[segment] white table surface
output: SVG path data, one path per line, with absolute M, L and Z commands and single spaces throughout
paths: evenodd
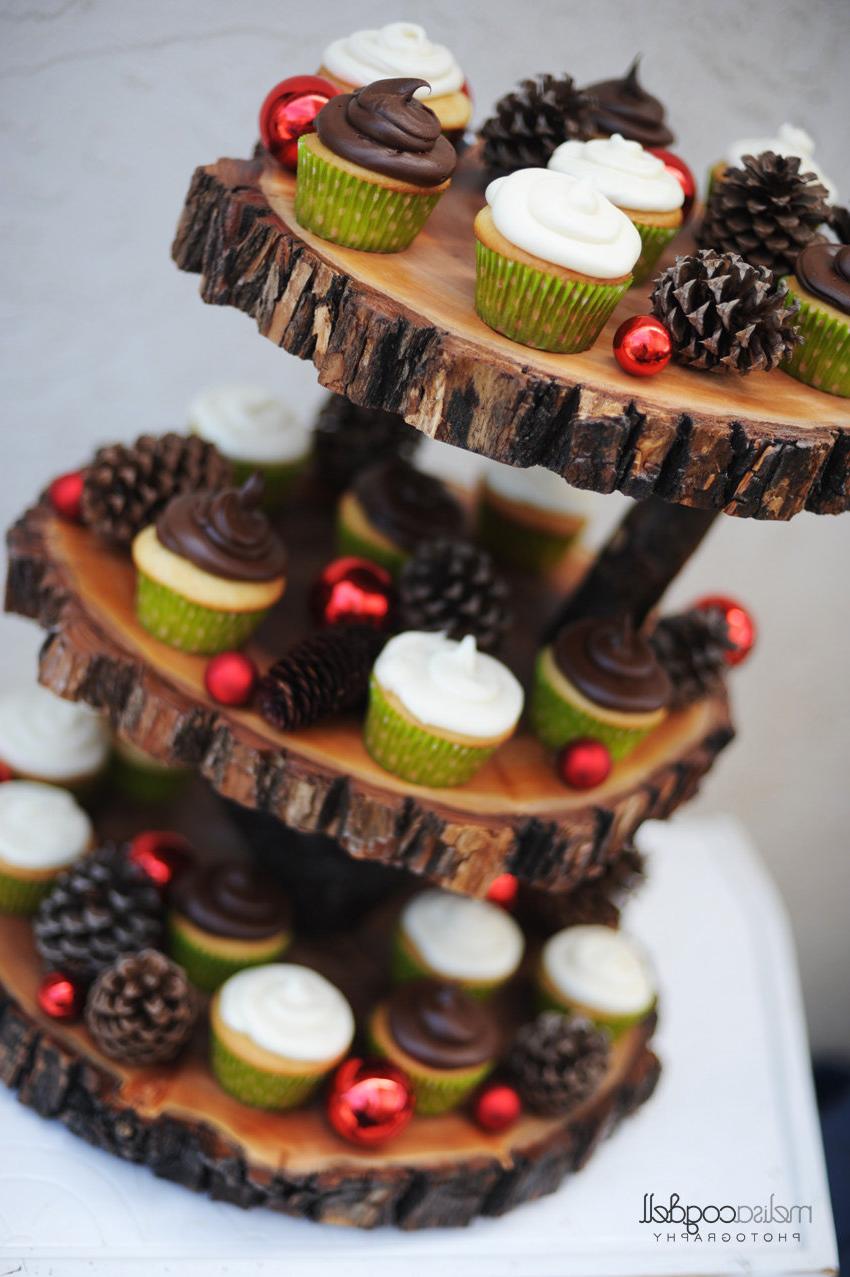
M 429 1277 L 475 1274 L 484 1277 L 589 1277 L 661 1274 L 804 1274 L 836 1268 L 835 1243 L 809 1068 L 796 965 L 784 913 L 771 882 L 739 826 L 724 817 L 708 821 L 681 820 L 645 826 L 640 844 L 650 855 L 650 881 L 628 910 L 627 925 L 651 946 L 660 974 L 662 1013 L 657 1045 L 665 1067 L 655 1098 L 598 1150 L 587 1167 L 552 1196 L 465 1229 L 406 1234 L 393 1230 L 361 1233 L 213 1203 L 85 1146 L 66 1131 L 22 1109 L 8 1093 L 0 1092 L 0 1275 L 146 1277 L 153 1273 L 186 1277 L 344 1274 L 348 1277 L 396 1277 L 407 1270 Z M 731 1243 L 702 1241 L 667 1240 L 668 1226 L 640 1224 L 644 1192 L 666 1201 L 676 1191 L 683 1202 L 707 1204 L 779 1202 L 812 1205 L 812 1224 L 771 1226 L 788 1234 L 788 1242 L 752 1240 L 753 1224 L 734 1227 Z

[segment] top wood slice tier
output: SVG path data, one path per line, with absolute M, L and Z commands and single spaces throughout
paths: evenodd
M 783 373 L 711 376 L 672 365 L 646 383 L 624 375 L 611 355 L 611 337 L 622 318 L 648 310 L 648 289 L 630 290 L 592 350 L 574 356 L 552 355 L 519 345 L 490 330 L 474 313 L 474 215 L 483 202 L 484 177 L 473 152 L 465 158 L 452 185 L 410 250 L 390 256 L 340 248 L 300 228 L 293 214 L 294 178 L 270 163 L 227 160 L 196 170 L 172 250 L 179 268 L 202 275 L 201 294 L 208 303 L 234 306 L 253 317 L 261 333 L 296 356 L 314 361 L 322 384 L 364 406 L 391 410 L 434 438 L 519 466 L 542 465 L 564 476 L 573 486 L 604 492 L 619 490 L 638 499 L 654 494 L 676 503 L 748 517 L 785 520 L 802 510 L 836 514 L 850 507 L 850 402 L 806 387 Z

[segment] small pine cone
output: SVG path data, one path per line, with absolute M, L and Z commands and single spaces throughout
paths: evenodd
M 799 156 L 782 156 L 769 151 L 757 156 L 743 156 L 742 167 L 730 167 L 714 184 L 697 238 L 699 246 L 722 252 L 737 253 L 752 265 L 766 267 L 778 275 L 792 274 L 798 253 L 814 238 L 818 229 L 829 217 L 828 192 L 813 173 L 802 170 Z
M 695 609 L 685 613 L 661 619 L 651 635 L 651 643 L 658 659 L 670 677 L 673 689 L 671 708 L 680 708 L 688 705 L 710 693 L 722 683 L 727 667 L 726 654 L 734 648 L 723 613 L 718 609 L 701 610 Z
M 163 937 L 163 904 L 157 888 L 145 872 L 128 859 L 126 847 L 108 843 L 71 866 L 60 875 L 39 908 L 33 923 L 36 946 L 45 966 L 82 979 L 92 979 L 121 955 L 159 946 Z
M 607 1034 L 586 1019 L 579 1017 L 568 1017 L 556 1011 L 544 1011 L 518 1031 L 505 1063 L 527 1108 L 538 1114 L 555 1116 L 564 1114 L 578 1105 L 597 1087 L 609 1064 L 610 1042 Z
M 507 173 L 526 167 L 545 167 L 555 148 L 566 140 L 585 140 L 593 136 L 594 128 L 593 116 L 594 98 L 577 87 L 569 75 L 544 74 L 522 81 L 518 89 L 504 96 L 496 103 L 494 115 L 485 121 L 480 131 L 484 143 L 482 163 L 493 172 Z
M 197 1015 L 197 1002 L 184 971 L 163 954 L 151 948 L 123 955 L 101 973 L 90 991 L 85 1012 L 86 1024 L 95 1042 L 106 1055 L 121 1062 L 138 1065 L 164 1063 L 174 1059 L 190 1038 Z
M 375 660 L 386 640 L 386 636 L 367 625 L 340 625 L 316 633 L 302 640 L 284 657 L 276 662 L 259 681 L 256 697 L 257 708 L 264 719 L 279 730 L 290 731 L 302 728 L 330 715 L 355 708 L 366 700 L 370 673 Z
M 82 501 L 82 520 L 99 535 L 119 546 L 128 546 L 138 532 L 154 521 L 173 496 L 187 492 L 202 490 L 217 491 L 233 483 L 233 467 L 213 445 L 194 435 L 185 436 L 171 432 L 161 436 L 143 435 L 130 446 L 118 443 L 100 447 L 85 474 Z
M 777 281 L 766 267 L 749 265 L 736 253 L 720 254 L 706 248 L 692 255 L 681 256 L 656 278 L 652 294 L 652 311 L 671 332 L 674 359 L 683 364 L 706 371 L 732 370 L 742 374 L 774 369 L 801 339 L 793 322 L 798 310 L 796 302 L 789 301 L 785 281 Z
M 839 244 L 850 245 L 850 209 L 837 205 L 833 205 L 830 210 L 828 224 Z
M 402 629 L 444 632 L 451 639 L 460 639 L 469 634 L 475 635 L 478 646 L 485 651 L 495 651 L 512 620 L 509 608 L 509 586 L 496 570 L 490 555 L 472 544 L 443 539 L 421 544 L 404 566 L 399 581 L 399 611 Z
M 318 479 L 335 494 L 345 492 L 360 471 L 383 461 L 398 457 L 410 461 L 421 440 L 421 434 L 396 414 L 379 410 L 359 407 L 344 397 L 334 394 L 327 399 L 320 412 L 313 431 L 314 462 Z

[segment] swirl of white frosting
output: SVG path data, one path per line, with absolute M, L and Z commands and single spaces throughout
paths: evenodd
M 14 771 L 48 780 L 60 781 L 97 773 L 106 762 L 112 739 L 104 716 L 85 705 L 64 700 L 37 683 L 21 687 L 0 696 L 0 756 Z
M 586 141 L 566 141 L 555 149 L 547 165 L 550 169 L 591 181 L 598 190 L 620 208 L 651 212 L 671 212 L 681 207 L 684 201 L 684 192 L 680 183 L 660 159 L 644 148 L 639 142 L 626 139 L 616 132 L 610 137 Z
M 594 278 L 615 279 L 629 274 L 642 252 L 640 235 L 629 217 L 608 200 L 591 182 L 547 169 L 527 168 L 494 180 L 485 191 L 496 228 L 510 243 L 543 260 Z
M 410 714 L 426 725 L 468 737 L 487 740 L 507 736 L 516 725 L 523 708 L 523 691 L 518 681 L 505 665 L 491 656 L 478 652 L 472 634 L 457 642 L 437 633 L 407 631 L 392 638 L 383 649 L 375 664 L 374 674 L 382 688 L 394 694 Z
M 820 182 L 826 187 L 831 201 L 838 199 L 838 191 L 833 183 L 814 160 L 815 143 L 811 136 L 803 129 L 785 122 L 779 128 L 775 137 L 744 139 L 735 142 L 728 150 L 724 158 L 727 165 L 740 166 L 744 155 L 758 155 L 768 151 L 785 156 L 799 157 L 801 161 L 800 172 L 813 172 Z
M 92 826 L 88 816 L 69 792 L 50 784 L 28 781 L 10 781 L 0 786 L 0 860 L 12 866 L 36 871 L 58 869 L 70 864 L 87 850 L 92 840 Z
M 401 924 L 404 932 L 429 967 L 451 980 L 494 981 L 506 979 L 518 968 L 524 949 L 523 933 L 512 917 L 503 909 L 489 902 L 431 888 L 416 895 L 403 910 Z
M 198 395 L 189 407 L 189 426 L 205 440 L 214 444 L 224 456 L 237 461 L 264 463 L 283 463 L 297 460 L 307 452 L 308 441 L 307 431 L 290 408 L 268 391 L 256 386 L 233 384 L 210 389 Z
M 354 1034 L 354 1017 L 349 1003 L 337 988 L 315 970 L 297 964 L 279 963 L 244 969 L 226 981 L 220 991 L 219 1012 L 223 1023 L 234 1031 L 244 1034 L 257 1046 L 283 1058 L 312 1063 L 334 1061 L 348 1050 Z
M 619 932 L 601 925 L 578 925 L 569 927 L 557 933 L 546 942 L 542 953 L 543 971 L 555 988 L 568 999 L 605 1014 L 618 1015 L 633 1015 L 649 1009 L 655 995 L 654 981 L 647 957 L 635 941 Z
M 491 461 L 484 470 L 484 482 L 487 489 L 506 500 L 533 507 L 551 514 L 582 516 L 589 504 L 587 493 L 568 484 L 566 480 L 543 466 L 522 468 Z
M 431 87 L 431 96 L 445 95 L 461 90 L 465 76 L 447 47 L 431 42 L 422 26 L 404 21 L 391 23 L 377 29 L 362 30 L 332 42 L 324 51 L 322 65 L 334 76 L 348 84 L 361 86 L 383 78 L 411 77 L 427 80 Z M 427 96 L 427 90 L 419 90 L 416 96 Z

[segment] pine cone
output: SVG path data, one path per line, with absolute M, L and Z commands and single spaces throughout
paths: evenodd
M 798 252 L 813 239 L 819 227 L 830 216 L 826 189 L 811 172 L 800 171 L 801 161 L 797 156 L 783 156 L 767 151 L 758 156 L 743 156 L 742 167 L 729 167 L 714 184 L 697 238 L 700 247 L 739 254 L 752 265 L 766 267 L 779 275 L 792 274 Z
M 789 301 L 784 281 L 777 282 L 767 268 L 748 265 L 735 252 L 721 255 L 709 249 L 679 258 L 656 278 L 652 294 L 652 310 L 671 332 L 674 359 L 683 364 L 707 371 L 733 370 L 743 374 L 775 368 L 801 339 L 793 321 L 798 311 L 797 303 Z
M 83 979 L 93 978 L 120 955 L 159 946 L 163 935 L 163 908 L 159 892 L 149 877 L 127 857 L 127 848 L 109 843 L 65 870 L 56 880 L 47 897 L 42 901 L 33 923 L 36 946 L 46 966 Z
M 400 577 L 398 593 L 401 628 L 405 629 L 443 632 L 452 639 L 459 639 L 473 633 L 480 648 L 486 651 L 496 650 L 512 619 L 508 605 L 510 592 L 506 581 L 497 573 L 490 554 L 469 543 L 442 539 L 421 545 L 405 564 Z
M 727 652 L 734 649 L 723 612 L 718 609 L 703 610 L 695 609 L 685 613 L 661 619 L 652 634 L 650 640 L 659 661 L 669 675 L 673 688 L 672 708 L 681 708 L 700 699 L 720 686 L 728 667 L 725 658 Z
M 494 115 L 484 122 L 479 134 L 484 141 L 483 164 L 495 172 L 508 173 L 523 167 L 545 167 L 556 147 L 565 141 L 573 139 L 584 140 L 592 136 L 594 131 L 593 114 L 594 100 L 587 92 L 578 89 L 570 75 L 557 76 L 545 74 L 521 82 L 517 90 L 506 95 L 497 102 Z
M 125 1063 L 143 1065 L 168 1062 L 174 1058 L 190 1039 L 197 1013 L 196 1000 L 184 971 L 163 954 L 151 948 L 137 953 L 126 954 L 102 972 L 90 991 L 85 1012 L 86 1024 L 95 1042 L 106 1055 Z
M 833 205 L 830 210 L 828 224 L 839 243 L 850 246 L 850 209 L 837 205 Z
M 518 1031 L 505 1063 L 526 1106 L 535 1113 L 555 1116 L 563 1114 L 580 1104 L 598 1085 L 608 1066 L 610 1055 L 610 1042 L 606 1033 L 584 1018 L 566 1016 L 554 1011 L 545 1011 Z
M 327 399 L 320 412 L 313 431 L 315 469 L 320 480 L 334 493 L 341 493 L 348 489 L 359 471 L 377 463 L 397 457 L 410 461 L 421 440 L 421 434 L 396 414 L 357 406 L 343 396 L 333 395 Z
M 257 688 L 256 705 L 263 718 L 277 729 L 285 731 L 297 730 L 330 715 L 355 708 L 365 701 L 368 692 L 369 676 L 375 660 L 386 640 L 386 636 L 367 625 L 342 625 L 320 631 L 302 640 L 284 657 L 276 662 L 260 680 Z
M 196 436 L 168 433 L 161 436 L 143 435 L 131 446 L 117 443 L 99 448 L 85 475 L 82 500 L 82 520 L 102 537 L 120 546 L 128 546 L 138 532 L 155 520 L 172 497 L 189 491 L 222 489 L 233 482 L 232 466 L 213 445 Z

